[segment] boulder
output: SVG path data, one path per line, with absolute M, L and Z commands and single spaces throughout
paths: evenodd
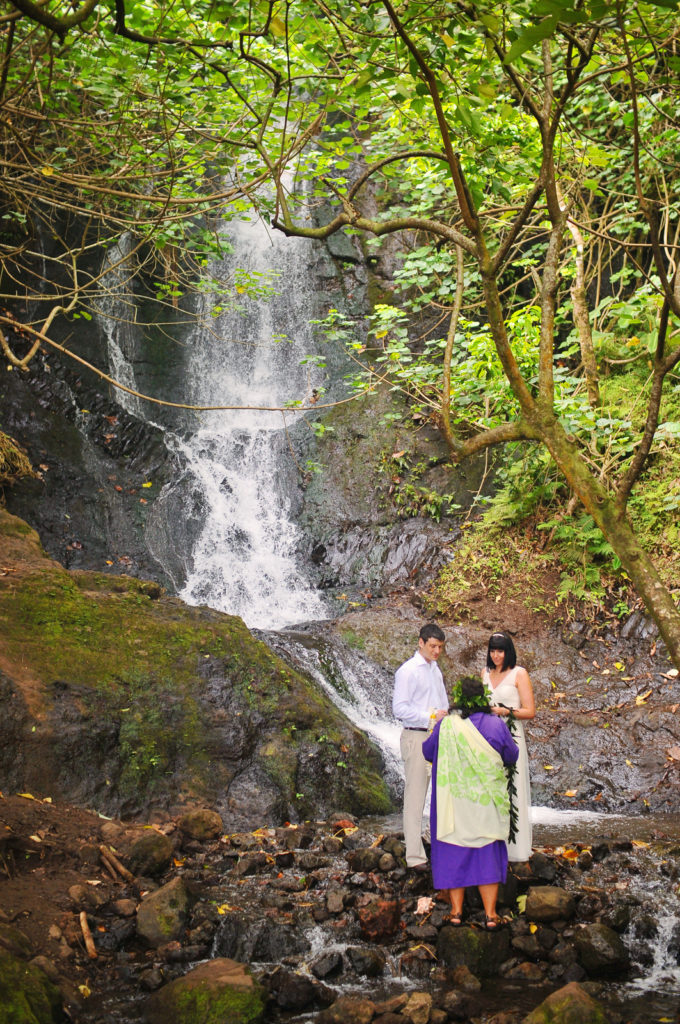
M 349 947 L 346 951 L 348 957 L 353 968 L 357 973 L 366 977 L 376 977 L 383 973 L 386 963 L 386 958 L 384 953 L 379 949 L 364 947 Z
M 401 918 L 401 909 L 399 900 L 377 899 L 358 909 L 358 915 L 362 938 L 372 942 L 384 942 L 392 938 L 399 929 Z
M 508 930 L 504 929 L 499 932 L 478 931 L 467 927 L 459 928 L 445 926 L 440 930 L 437 941 L 436 950 L 439 961 L 448 967 L 454 968 L 464 964 L 477 977 L 491 977 L 497 975 L 501 965 L 510 955 L 510 940 Z
M 523 1024 L 609 1024 L 609 1020 L 601 1004 L 590 996 L 578 983 L 572 982 L 550 995 L 523 1020 Z
M 402 1011 L 402 1015 L 413 1024 L 427 1024 L 430 1018 L 432 1007 L 432 997 L 428 993 L 422 992 L 414 992 L 409 999 Z
M 176 877 L 166 885 L 145 897 L 138 909 L 136 926 L 138 935 L 154 948 L 180 938 L 187 923 L 189 911 L 189 896 L 181 877 Z
M 63 1020 L 61 995 L 58 989 L 38 966 L 29 964 L 18 958 L 4 948 L 0 948 L 0 1024 L 56 1024 Z
M 258 1024 L 263 1020 L 266 998 L 264 991 L 253 979 L 247 966 L 225 958 L 218 958 L 202 964 L 185 975 L 172 981 L 154 993 L 149 999 L 145 1008 L 148 1024 L 224 1024 Z
M 617 973 L 627 968 L 629 964 L 629 957 L 628 952 L 622 940 L 618 934 L 606 925 L 600 923 L 586 924 L 574 934 L 574 941 L 577 950 L 580 963 L 589 975 L 596 975 Z
M 129 856 L 129 868 L 134 875 L 156 878 L 165 872 L 171 864 L 174 848 L 172 841 L 169 837 L 153 829 L 149 829 L 133 844 Z
M 207 808 L 193 808 L 184 813 L 178 823 L 181 832 L 189 838 L 203 841 L 217 838 L 223 833 L 223 824 L 221 816 L 216 812 Z
M 527 895 L 526 908 L 526 915 L 529 920 L 541 922 L 549 922 L 557 920 L 569 920 L 573 917 L 575 910 L 575 902 L 570 893 L 560 887 L 552 886 L 530 887 Z
M 342 996 L 318 1015 L 317 1024 L 369 1024 L 375 1013 L 375 1006 L 370 1000 L 348 996 Z

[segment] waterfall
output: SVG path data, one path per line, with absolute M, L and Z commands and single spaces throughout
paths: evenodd
M 324 602 L 305 577 L 297 556 L 301 536 L 291 514 L 291 479 L 295 485 L 300 469 L 292 452 L 288 431 L 300 416 L 293 408 L 282 413 L 245 408 L 201 414 L 197 430 L 172 442 L 187 462 L 187 476 L 183 482 L 186 514 L 200 521 L 198 534 L 187 562 L 187 575 L 179 595 L 190 604 L 203 604 L 242 617 L 247 625 L 271 629 L 326 616 Z M 282 407 L 293 401 L 308 401 L 322 379 L 322 372 L 312 363 L 303 362 L 315 349 L 311 323 L 315 312 L 310 266 L 311 246 L 304 240 L 287 240 L 282 234 L 273 234 L 261 220 L 241 220 L 228 224 L 232 255 L 211 270 L 229 291 L 247 276 L 262 291 L 274 293 L 264 297 L 241 295 L 238 306 L 220 311 L 214 294 L 203 296 L 201 314 L 186 344 L 186 400 L 189 404 Z
M 133 365 L 138 343 L 138 330 L 136 326 L 136 303 L 131 284 L 136 268 L 130 264 L 133 245 L 131 232 L 125 232 L 118 241 L 106 252 L 102 269 L 101 283 L 102 291 L 97 318 L 106 338 L 109 364 L 109 373 L 114 379 L 125 386 L 135 390 L 136 384 Z M 140 398 L 116 388 L 116 401 L 129 413 L 145 418 Z

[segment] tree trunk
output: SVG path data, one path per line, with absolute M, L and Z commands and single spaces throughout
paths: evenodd
M 538 428 L 558 467 L 619 558 L 633 585 L 659 629 L 675 666 L 680 670 L 680 612 L 667 588 L 661 579 L 652 561 L 641 545 L 627 519 L 619 513 L 614 501 L 587 468 L 575 443 L 570 441 L 555 418 L 550 422 L 543 421 Z

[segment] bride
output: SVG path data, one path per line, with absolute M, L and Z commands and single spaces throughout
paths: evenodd
M 516 778 L 517 802 L 517 833 L 514 841 L 508 844 L 509 861 L 528 861 L 532 851 L 532 830 L 530 816 L 531 795 L 528 759 L 523 722 L 535 718 L 535 704 L 532 686 L 527 670 L 517 664 L 517 657 L 512 639 L 506 632 L 494 632 L 489 639 L 483 682 L 489 693 L 493 712 L 500 716 L 507 717 L 512 709 L 516 723 L 513 734 L 519 749 Z

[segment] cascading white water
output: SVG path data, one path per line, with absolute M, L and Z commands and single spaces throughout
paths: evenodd
M 135 268 L 130 268 L 130 256 L 133 244 L 131 234 L 126 231 L 105 255 L 101 279 L 102 295 L 100 299 L 98 320 L 106 336 L 110 373 L 114 380 L 135 391 L 135 379 L 133 363 L 138 338 L 135 323 L 135 299 L 131 292 L 130 281 Z M 140 399 L 123 390 L 117 390 L 116 399 L 121 406 L 134 415 L 143 416 Z
M 287 429 L 300 414 L 259 411 L 256 406 L 275 407 L 310 398 L 322 375 L 314 365 L 301 362 L 314 351 L 309 243 L 273 233 L 259 220 L 230 222 L 228 229 L 233 254 L 212 272 L 230 285 L 236 271 L 244 271 L 260 283 L 269 279 L 276 293 L 267 299 L 244 297 L 239 309 L 212 315 L 216 299 L 206 296 L 200 323 L 187 341 L 187 402 L 196 405 L 236 405 L 242 409 L 201 414 L 199 430 L 177 442 L 193 478 L 190 488 L 192 509 L 200 508 L 202 525 L 189 560 L 190 570 L 180 596 L 190 604 L 204 604 L 242 617 L 248 625 L 273 629 L 327 615 L 323 600 L 307 581 L 295 553 L 300 540 L 283 483 L 286 475 L 298 472 L 288 445 Z

